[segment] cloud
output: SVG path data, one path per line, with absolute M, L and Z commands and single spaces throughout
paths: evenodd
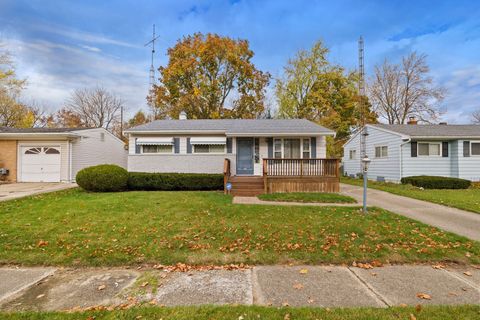
M 83 45 L 79 46 L 89 51 L 94 52 L 101 52 L 102 50 L 96 47 L 85 45 Z

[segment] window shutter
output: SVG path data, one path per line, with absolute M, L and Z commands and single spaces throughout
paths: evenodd
M 178 138 L 174 138 L 174 153 L 178 154 L 179 152 L 180 154 L 180 139 Z
M 311 144 L 310 148 L 311 158 L 315 159 L 317 157 L 316 152 L 316 137 L 311 137 Z
M 226 143 L 227 153 L 230 154 L 232 153 L 232 139 L 231 137 L 226 139 Z
M 192 153 L 192 146 L 190 142 L 190 138 L 187 138 L 187 153 Z
M 137 145 L 137 139 L 135 139 L 135 154 L 140 154 L 141 148 L 140 150 L 141 146 L 139 145 Z
M 463 141 L 463 156 L 466 157 L 470 157 L 470 141 Z
M 268 158 L 273 158 L 273 138 L 267 138 L 268 150 Z
M 413 142 L 412 140 L 411 145 L 411 157 L 417 157 L 417 142 Z
M 442 143 L 442 157 L 448 157 L 449 155 L 449 143 L 445 141 L 443 142 Z

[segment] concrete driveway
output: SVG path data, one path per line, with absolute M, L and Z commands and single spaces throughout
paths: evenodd
M 33 195 L 57 191 L 77 187 L 77 184 L 73 183 L 11 183 L 9 184 L 0 184 L 0 201 L 10 200 Z
M 429 202 L 392 194 L 390 193 L 374 189 L 368 189 L 367 202 L 369 206 L 375 206 L 422 222 L 439 228 L 448 231 L 464 236 L 473 240 L 480 241 L 480 214 L 474 213 Z M 362 203 L 363 187 L 341 184 L 341 193 L 353 197 L 361 204 Z

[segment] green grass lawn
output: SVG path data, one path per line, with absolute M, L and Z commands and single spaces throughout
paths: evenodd
M 460 189 L 455 190 L 443 189 L 427 189 L 423 190 L 419 188 L 410 185 L 406 185 L 391 183 L 385 183 L 373 181 L 369 181 L 368 186 L 372 188 L 377 189 L 399 195 L 440 204 L 465 210 L 480 213 L 480 189 Z M 342 177 L 340 182 L 354 185 L 363 186 L 363 180 L 344 177 Z
M 356 200 L 348 196 L 343 195 L 334 193 L 276 193 L 272 194 L 262 194 L 258 196 L 259 199 L 268 201 L 291 202 L 316 203 L 356 203 Z
M 253 205 L 233 205 L 230 197 L 218 192 L 152 192 L 88 193 L 78 189 L 64 191 L 0 203 L 0 264 L 84 266 L 125 266 L 145 263 L 152 264 L 175 264 L 179 262 L 191 264 L 226 264 L 230 263 L 271 264 L 292 262 L 313 264 L 324 263 L 350 263 L 354 261 L 413 262 L 453 261 L 480 263 L 480 243 L 464 238 L 380 209 L 372 208 L 368 215 L 363 215 L 358 207 L 296 207 Z
M 238 319 L 248 320 L 269 319 L 283 320 L 288 319 L 299 319 L 306 320 L 310 319 L 337 320 L 370 320 L 374 319 L 381 320 L 416 319 L 420 320 L 425 319 L 433 320 L 456 319 L 468 320 L 478 319 L 480 312 L 480 306 L 426 306 L 417 310 L 413 307 L 397 307 L 384 309 L 374 308 L 329 309 L 323 308 L 280 308 L 253 306 L 204 306 L 200 307 L 138 307 L 126 310 L 81 312 L 73 313 L 49 312 L 0 313 L 0 319 L 18 320 L 22 319 L 35 320 L 59 320 L 110 319 L 167 319 L 171 320 Z

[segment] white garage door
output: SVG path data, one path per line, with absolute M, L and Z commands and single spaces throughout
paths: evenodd
M 60 182 L 60 173 L 61 161 L 60 148 L 56 147 L 23 147 L 21 151 L 21 177 L 20 181 L 25 182 Z

